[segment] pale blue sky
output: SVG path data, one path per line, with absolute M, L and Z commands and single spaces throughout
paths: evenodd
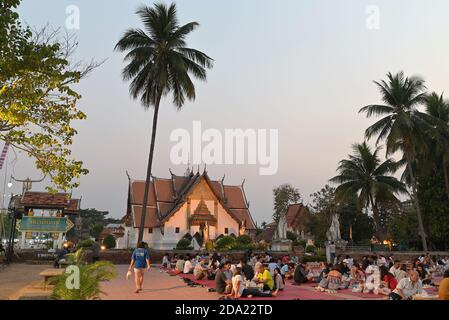
M 169 133 L 176 128 L 191 129 L 193 120 L 202 120 L 204 128 L 279 129 L 279 172 L 273 176 L 258 176 L 258 166 L 208 166 L 212 178 L 220 178 L 226 173 L 226 183 L 239 184 L 246 177 L 246 190 L 252 214 L 257 221 L 269 221 L 272 213 L 272 187 L 287 182 L 297 186 L 308 203 L 310 194 L 321 188 L 334 174 L 339 160 L 348 155 L 351 143 L 363 141 L 363 130 L 372 122 L 356 112 L 365 104 L 381 102 L 372 80 L 382 79 L 387 72 L 403 70 L 408 74 L 419 74 L 427 78 L 430 89 L 440 91 L 448 90 L 449 46 L 447 40 L 449 2 L 445 0 L 386 0 L 382 1 L 346 0 L 293 0 L 289 1 L 233 0 L 219 1 L 197 0 L 181 0 L 177 2 L 181 22 L 199 21 L 201 25 L 188 40 L 190 45 L 207 53 L 215 59 L 215 68 L 210 71 L 208 83 L 198 83 L 196 103 L 187 103 L 180 113 L 171 106 L 170 99 L 163 101 L 160 117 L 154 171 L 155 176 L 168 177 L 168 166 L 181 175 L 186 168 L 170 166 L 169 152 L 172 145 L 169 141 Z M 135 12 L 137 5 L 151 1 L 77 0 L 24 0 L 19 11 L 23 19 L 32 26 L 52 25 L 64 27 L 67 5 L 77 5 L 80 10 L 80 30 L 75 30 L 80 44 L 78 54 L 80 58 L 109 59 L 77 88 L 83 96 L 79 107 L 88 114 L 88 120 L 77 125 L 79 132 L 74 144 L 74 154 L 85 162 L 91 173 L 82 179 L 80 188 L 73 193 L 84 198 L 81 206 L 109 210 L 114 217 L 122 217 L 126 209 L 127 181 L 125 169 L 135 178 L 144 178 L 152 114 L 143 110 L 138 103 L 129 99 L 127 85 L 120 78 L 123 54 L 113 52 L 113 47 L 126 28 L 141 26 Z M 377 4 L 380 11 L 380 31 L 366 28 L 366 7 Z M 21 155 L 15 167 L 15 175 L 40 176 Z

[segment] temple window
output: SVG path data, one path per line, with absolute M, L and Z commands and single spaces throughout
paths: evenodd
M 225 228 L 224 231 L 224 232 L 226 235 L 229 234 L 229 228 Z
M 151 235 L 153 232 L 153 228 L 149 228 L 148 231 Z
M 176 234 L 180 233 L 180 228 L 178 227 L 175 228 L 175 232 Z

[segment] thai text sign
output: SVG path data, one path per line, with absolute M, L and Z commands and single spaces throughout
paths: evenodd
M 67 217 L 42 217 L 28 216 L 24 216 L 21 221 L 18 221 L 17 228 L 19 231 L 32 232 L 62 232 L 64 233 L 70 230 L 74 225 Z

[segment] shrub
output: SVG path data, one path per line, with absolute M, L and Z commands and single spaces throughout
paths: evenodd
M 216 244 L 216 249 L 221 250 L 230 250 L 234 249 L 236 243 L 236 239 L 230 236 L 225 236 L 217 241 Z
M 112 249 L 116 247 L 116 240 L 114 236 L 112 235 L 108 235 L 104 238 L 103 243 L 103 245 L 108 249 Z
M 297 241 L 298 236 L 294 232 L 288 231 L 287 232 L 287 239 L 293 241 L 293 242 Z
M 269 245 L 266 241 L 262 240 L 257 244 L 257 249 L 265 251 L 269 248 Z
M 293 243 L 294 246 L 298 246 L 304 248 L 306 245 L 306 241 L 301 239 L 296 239 Z
M 90 239 L 86 239 L 82 241 L 81 242 L 79 245 L 80 248 L 89 248 L 93 245 L 94 241 Z
M 191 242 L 187 239 L 183 238 L 179 240 L 176 246 L 176 249 L 179 250 L 189 250 L 194 249 L 191 246 Z
M 305 252 L 308 253 L 316 253 L 317 248 L 313 245 L 309 245 L 305 248 Z
M 242 245 L 247 245 L 252 243 L 252 241 L 249 235 L 242 235 L 238 237 L 237 238 L 236 240 L 237 244 Z
M 67 283 L 71 283 L 73 277 L 72 273 L 63 273 L 62 275 L 50 278 L 49 282 L 55 285 L 53 290 L 52 297 L 61 300 L 98 300 L 103 292 L 101 290 L 101 282 L 106 281 L 110 281 L 116 277 L 116 271 L 114 265 L 108 261 L 100 261 L 93 264 L 83 264 L 84 249 L 80 249 L 76 253 L 71 255 L 74 263 L 79 273 L 79 288 L 72 288 L 67 286 Z

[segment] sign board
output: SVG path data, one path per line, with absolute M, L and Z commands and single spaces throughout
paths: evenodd
M 46 232 L 65 233 L 71 229 L 75 225 L 66 217 L 43 217 L 27 216 L 23 216 L 22 219 L 17 222 L 17 230 L 23 232 Z

